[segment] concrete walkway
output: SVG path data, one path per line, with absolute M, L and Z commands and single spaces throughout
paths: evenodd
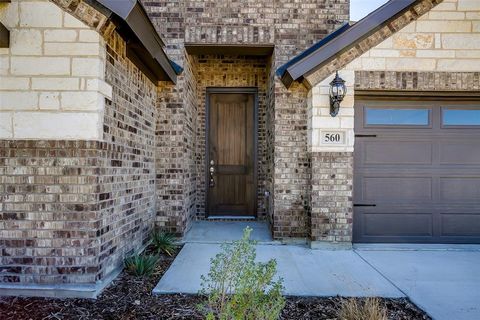
M 391 245 L 359 246 L 352 250 L 329 251 L 325 250 L 312 250 L 302 245 L 282 245 L 271 240 L 268 228 L 260 222 L 255 225 L 250 222 L 214 222 L 196 223 L 186 238 L 187 242 L 169 269 L 154 290 L 153 294 L 178 293 L 197 293 L 200 288 L 200 275 L 209 273 L 210 259 L 219 252 L 222 238 L 228 241 L 239 239 L 245 223 L 255 228 L 251 236 L 260 242 L 257 246 L 257 257 L 260 262 L 275 258 L 278 266 L 278 275 L 284 279 L 285 294 L 299 296 L 355 296 L 408 297 L 436 320 L 467 320 L 480 319 L 480 246 Z
M 369 296 L 402 297 L 402 293 L 387 280 L 370 266 L 352 250 L 330 251 L 312 250 L 306 247 L 290 245 L 257 245 L 257 259 L 262 262 L 271 259 L 276 259 L 278 266 L 278 275 L 284 279 L 285 294 L 299 296 Z M 200 286 L 200 275 L 209 273 L 210 259 L 220 251 L 220 244 L 187 243 L 183 248 L 171 266 L 154 289 L 153 294 L 178 293 L 198 293 Z
M 390 250 L 386 251 L 378 250 L 357 250 L 356 252 L 411 299 L 414 303 L 424 310 L 436 320 L 469 320 L 480 319 L 480 250 L 475 250 L 458 251 L 452 250 L 419 251 L 415 250 Z
M 243 234 L 243 230 L 248 226 L 252 229 L 251 239 L 259 242 L 260 243 L 273 243 L 268 225 L 266 222 L 254 221 L 196 221 L 185 236 L 183 240 L 186 243 L 218 243 L 235 241 L 241 238 Z

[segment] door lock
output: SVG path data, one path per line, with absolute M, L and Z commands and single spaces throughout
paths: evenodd
M 214 176 L 215 170 L 214 166 L 215 164 L 214 160 L 211 160 L 210 163 L 209 174 L 210 172 L 209 187 L 211 188 L 215 187 L 215 183 Z

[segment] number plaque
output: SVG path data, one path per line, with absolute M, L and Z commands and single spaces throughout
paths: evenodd
M 335 132 L 325 131 L 321 133 L 321 143 L 324 144 L 336 144 L 341 145 L 345 144 L 345 132 Z

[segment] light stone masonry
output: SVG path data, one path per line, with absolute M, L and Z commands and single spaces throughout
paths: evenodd
M 11 32 L 10 48 L 0 50 L 0 118 L 10 120 L 11 124 L 6 127 L 3 120 L 0 138 L 49 139 L 102 139 L 102 130 L 98 120 L 104 113 L 105 98 L 112 99 L 112 87 L 105 82 L 105 42 L 98 32 L 89 28 L 85 23 L 72 16 L 50 1 L 42 0 L 15 0 L 10 3 L 0 5 L 0 20 Z M 29 121 L 23 122 L 26 117 Z
M 334 75 L 316 85 L 311 91 L 311 104 L 309 127 L 310 137 L 309 141 L 311 150 L 315 152 L 332 151 L 336 152 L 353 151 L 354 139 L 354 124 L 353 113 L 354 99 L 355 71 L 384 71 L 407 72 L 480 72 L 480 7 L 480 0 L 445 0 L 429 12 L 406 26 L 396 33 L 345 66 L 340 72 L 341 77 L 345 80 L 348 87 L 348 95 L 342 103 L 337 121 L 330 118 L 329 111 L 328 85 Z M 321 132 L 327 129 L 331 131 L 337 129 L 344 132 L 349 138 L 346 145 L 332 146 L 321 141 Z
M 64 140 L 75 139 L 79 136 L 93 140 L 98 137 L 102 120 L 98 113 L 83 113 L 77 112 L 73 113 L 59 112 L 15 112 L 13 120 L 13 131 L 15 139 L 29 139 L 34 136 L 37 139 L 49 139 L 56 140 L 60 134 Z

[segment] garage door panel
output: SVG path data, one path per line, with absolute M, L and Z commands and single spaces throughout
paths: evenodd
M 470 237 L 480 237 L 480 214 L 451 213 L 441 213 L 441 236 Z
M 469 142 L 451 142 L 441 143 L 439 149 L 439 160 L 441 164 L 466 165 L 480 165 L 480 143 L 475 141 Z
M 480 243 L 480 127 L 460 125 L 446 126 L 442 121 L 442 109 L 446 106 L 440 101 L 402 101 L 400 97 L 398 101 L 364 101 L 356 100 L 355 110 L 354 201 L 354 242 L 391 242 L 452 243 Z M 430 109 L 430 124 L 422 126 L 386 124 L 379 126 L 365 124 L 364 110 L 377 108 L 386 109 L 394 115 L 390 109 Z M 458 102 L 457 107 L 450 102 L 447 109 L 470 109 L 480 110 L 480 102 Z
M 431 142 L 398 141 L 377 142 L 373 141 L 364 142 L 363 164 L 368 165 L 374 164 L 389 165 L 421 164 L 432 164 L 432 146 Z
M 442 202 L 453 203 L 457 202 L 462 203 L 468 202 L 471 203 L 480 203 L 480 177 L 441 177 L 440 180 L 440 196 Z
M 364 177 L 363 180 L 364 200 L 376 202 L 396 202 L 426 201 L 430 202 L 432 199 L 432 179 L 428 177 Z
M 407 214 L 399 212 L 399 213 L 380 214 L 378 213 L 363 213 L 363 235 L 367 237 L 389 237 L 396 236 L 394 237 L 413 236 L 430 237 L 433 235 L 432 224 L 432 214 L 428 213 L 413 213 Z

